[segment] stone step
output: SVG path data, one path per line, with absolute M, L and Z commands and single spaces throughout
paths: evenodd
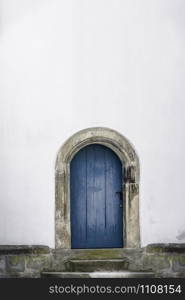
M 65 263 L 65 270 L 71 272 L 86 272 L 105 271 L 120 271 L 127 270 L 129 265 L 129 262 L 127 258 L 123 258 L 125 259 L 111 259 L 105 260 L 101 259 L 97 260 L 70 260 Z
M 42 272 L 41 275 L 42 278 L 155 278 L 155 274 L 152 272 L 135 272 L 124 271 L 120 272 Z
M 61 258 L 59 257 L 69 257 L 69 259 L 76 259 L 81 260 L 79 259 L 85 260 L 112 259 L 121 259 L 129 256 L 134 257 L 140 255 L 142 255 L 143 251 L 141 248 L 134 249 L 124 248 L 115 248 L 109 249 L 111 248 L 107 248 L 105 249 L 70 249 L 70 251 L 65 249 L 54 249 L 52 252 L 55 257 L 59 259 Z

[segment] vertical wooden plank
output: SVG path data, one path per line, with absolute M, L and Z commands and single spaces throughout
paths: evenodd
M 105 206 L 104 202 L 105 194 L 104 163 L 103 158 L 103 154 L 102 150 L 99 145 L 95 145 L 86 147 L 87 149 L 87 227 L 88 247 L 94 248 L 99 246 L 100 240 L 102 241 L 104 230 L 104 219 L 101 217 L 105 215 Z
M 86 181 L 87 177 L 86 176 L 86 149 L 82 149 L 73 159 L 71 163 L 71 179 L 70 183 L 71 199 L 71 224 L 72 244 L 72 248 L 81 248 L 85 247 L 86 243 L 86 184 L 87 186 Z
M 96 227 L 95 238 L 94 236 L 96 247 L 101 247 L 102 244 L 104 244 L 105 234 L 105 173 L 104 152 L 104 147 L 100 145 L 95 145 L 95 169 L 94 167 L 95 174 L 94 195 L 95 202 L 96 208 L 95 206 L 96 222 Z
M 87 149 L 87 247 L 91 248 L 96 247 L 94 243 L 94 238 L 96 230 L 96 214 L 94 213 L 96 209 L 96 202 L 95 204 L 96 199 L 94 197 L 95 174 L 95 152 L 94 147 L 86 147 Z
M 116 192 L 121 192 L 122 188 L 122 167 L 118 157 L 115 155 L 113 151 L 109 150 L 110 151 L 106 151 L 106 192 L 107 190 L 106 196 L 107 194 L 106 201 L 106 213 L 108 222 L 107 223 L 107 244 L 110 245 L 114 245 L 114 247 L 122 247 L 123 245 L 123 238 L 122 240 L 123 232 L 122 226 L 123 222 L 123 214 L 122 207 L 119 207 L 122 205 L 122 201 L 120 199 L 120 195 Z

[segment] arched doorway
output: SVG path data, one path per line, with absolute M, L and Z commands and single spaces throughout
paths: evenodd
M 93 128 L 88 128 L 78 132 L 68 139 L 60 149 L 58 153 L 55 172 L 56 186 L 56 200 L 55 223 L 55 244 L 56 248 L 64 248 L 69 249 L 75 247 L 72 240 L 73 236 L 72 214 L 75 214 L 74 206 L 72 202 L 74 197 L 71 188 L 71 167 L 79 153 L 83 153 L 83 149 L 88 146 L 92 148 L 94 144 L 97 147 L 105 147 L 109 153 L 112 153 L 115 158 L 116 156 L 122 167 L 122 172 L 118 171 L 119 179 L 121 182 L 121 190 L 117 191 L 117 185 L 113 192 L 118 193 L 115 199 L 120 199 L 122 193 L 124 198 L 122 213 L 121 215 L 122 237 L 118 242 L 112 245 L 110 243 L 107 247 L 118 247 L 135 248 L 140 246 L 139 212 L 139 159 L 131 143 L 123 136 L 114 130 L 102 127 L 97 127 Z M 91 243 L 86 247 L 93 248 L 93 244 Z M 98 244 L 94 243 L 94 248 L 98 247 Z M 119 224 L 116 231 L 119 232 L 118 227 L 121 228 Z M 106 247 L 105 244 L 99 247 Z M 96 185 L 91 187 L 96 189 Z M 77 233 L 75 231 L 74 236 L 75 237 Z M 100 165 L 103 161 L 99 161 Z M 102 176 L 101 179 L 105 181 Z M 91 192 L 90 198 L 93 194 Z M 116 235 L 120 237 L 120 234 Z M 78 245 L 78 248 L 82 247 Z M 119 217 L 120 215 L 117 210 Z M 94 235 L 94 240 L 96 239 Z

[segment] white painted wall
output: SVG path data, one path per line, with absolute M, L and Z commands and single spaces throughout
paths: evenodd
M 134 144 L 140 158 L 141 166 L 141 195 L 140 209 L 142 245 L 157 242 L 185 242 L 185 188 L 185 131 L 185 4 L 184 0 L 54 0 L 1 0 L 0 19 L 0 150 L 0 244 L 43 244 L 54 247 L 54 168 L 57 151 L 63 142 L 71 135 L 81 129 L 93 126 L 106 126 L 122 133 Z

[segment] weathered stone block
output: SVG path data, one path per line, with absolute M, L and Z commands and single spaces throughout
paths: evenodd
M 24 272 L 25 270 L 25 256 L 23 255 L 8 255 L 6 258 L 7 273 L 8 272 Z
M 171 264 L 167 256 L 165 255 L 146 254 L 143 259 L 143 265 L 144 269 L 150 269 L 156 271 L 166 270 L 171 270 Z
M 5 256 L 0 256 L 0 272 L 1 274 L 5 272 L 6 267 Z
M 172 270 L 175 272 L 180 272 L 182 273 L 183 271 L 185 275 L 185 255 L 173 255 L 171 256 L 172 266 Z
M 129 262 L 127 258 L 123 259 L 118 259 L 98 260 L 71 260 L 65 263 L 65 265 L 66 271 L 75 272 L 86 272 L 105 271 L 118 271 L 127 270 L 128 268 Z
M 124 254 L 123 249 L 92 249 L 94 250 L 88 249 L 81 249 L 79 250 L 75 249 L 77 250 L 72 250 L 70 257 L 73 259 L 92 260 L 97 259 L 120 259 L 124 257 Z
M 37 272 L 43 270 L 43 269 L 47 269 L 51 268 L 51 260 L 50 255 L 30 255 L 25 257 L 26 266 L 26 270 L 30 270 L 37 271 Z

